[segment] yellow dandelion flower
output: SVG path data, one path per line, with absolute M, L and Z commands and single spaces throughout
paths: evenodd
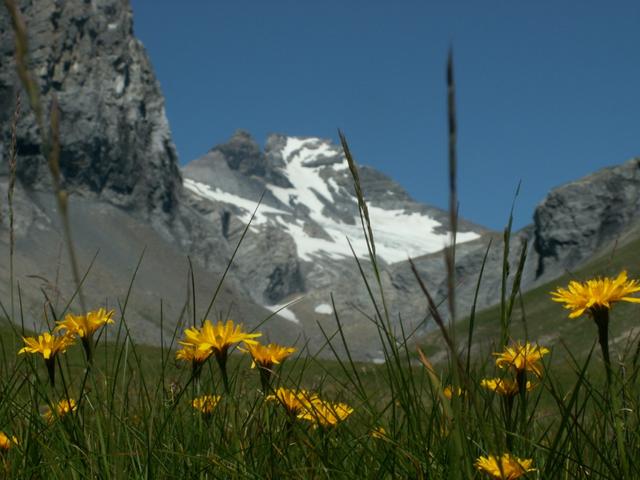
M 212 354 L 214 352 L 210 349 L 206 350 L 201 350 L 194 346 L 188 345 L 189 346 L 184 346 L 176 352 L 176 359 L 191 362 L 195 364 L 200 365 L 206 361 Z
M 263 368 L 270 369 L 275 364 L 279 364 L 296 351 L 296 348 L 292 347 L 286 347 L 271 343 L 267 345 L 263 345 L 257 342 L 253 344 L 247 344 L 246 349 L 251 356 L 253 360 L 251 368 L 255 368 L 256 364 Z
M 53 422 L 57 418 L 61 418 L 67 415 L 67 414 L 75 412 L 77 409 L 77 404 L 74 399 L 63 399 L 54 406 L 54 410 L 51 410 L 51 408 L 47 407 L 43 417 L 49 422 Z
M 463 391 L 461 387 L 457 387 L 447 386 L 443 389 L 443 393 L 446 398 L 450 400 L 452 399 L 454 393 L 454 391 L 456 396 L 461 396 L 463 395 Z
M 533 345 L 528 342 L 523 345 L 519 342 L 509 347 L 506 347 L 502 353 L 493 353 L 497 356 L 496 365 L 500 368 L 512 368 L 519 373 L 527 371 L 533 372 L 539 378 L 542 374 L 541 363 L 540 365 L 541 358 L 549 352 L 547 348 L 536 345 Z
M 5 432 L 0 431 L 0 451 L 7 451 L 15 445 L 16 445 L 20 444 L 15 436 L 10 437 L 4 433 Z
M 302 411 L 298 414 L 298 418 L 314 422 L 316 426 L 334 426 L 343 421 L 353 412 L 353 408 L 344 403 L 332 403 L 316 398 L 306 405 L 304 407 Z
M 274 394 L 268 395 L 266 398 L 267 401 L 277 401 L 283 406 L 290 415 L 295 416 L 308 405 L 313 401 L 317 399 L 318 396 L 305 390 L 293 390 L 280 387 L 276 390 Z
M 485 379 L 481 380 L 480 385 L 484 388 L 493 391 L 502 396 L 509 397 L 515 396 L 519 394 L 519 387 L 517 381 L 500 378 L 495 378 L 493 379 Z M 536 386 L 527 380 L 526 386 L 526 390 L 530 391 Z
M 530 459 L 521 459 L 506 453 L 499 457 L 491 455 L 487 457 L 483 456 L 479 457 L 475 462 L 475 466 L 478 470 L 487 474 L 493 479 L 502 480 L 514 480 L 521 477 L 527 473 L 536 470 L 532 467 L 533 461 Z
M 248 333 L 244 331 L 241 324 L 235 325 L 233 321 L 229 320 L 225 323 L 219 321 L 215 326 L 210 320 L 205 320 L 201 328 L 187 328 L 185 331 L 185 339 L 179 342 L 181 344 L 185 346 L 192 346 L 200 350 L 212 350 L 216 355 L 225 354 L 228 349 L 232 344 L 242 342 L 248 345 L 257 343 L 253 338 L 260 337 L 262 333 Z
M 205 320 L 201 328 L 192 327 L 188 328 L 184 331 L 185 338 L 179 342 L 181 345 L 203 351 L 208 351 L 214 354 L 219 365 L 225 390 L 228 394 L 230 391 L 230 386 L 226 368 L 227 357 L 229 348 L 233 343 L 243 342 L 247 345 L 258 343 L 252 339 L 261 336 L 261 333 L 248 333 L 244 331 L 241 324 L 235 325 L 233 321 L 229 320 L 225 323 L 218 321 L 215 327 L 210 320 Z M 197 374 L 198 369 L 193 373 Z
M 216 395 L 204 395 L 194 398 L 192 401 L 192 407 L 200 412 L 204 415 L 210 415 L 219 402 L 222 396 Z
M 107 311 L 104 307 L 94 311 L 90 311 L 85 315 L 74 315 L 70 313 L 66 315 L 62 321 L 58 321 L 54 331 L 66 330 L 69 335 L 77 335 L 84 339 L 90 339 L 93 335 L 101 326 L 114 323 L 113 316 L 114 310 Z
M 56 336 L 46 332 L 36 337 L 22 337 L 26 346 L 19 350 L 18 354 L 28 353 L 41 354 L 45 360 L 52 360 L 58 352 L 64 353 L 74 342 L 74 339 L 68 335 Z
M 28 353 L 41 354 L 44 360 L 47 369 L 49 380 L 52 386 L 55 386 L 55 356 L 60 352 L 64 353 L 74 342 L 74 338 L 67 334 L 60 336 L 54 335 L 46 332 L 36 337 L 22 337 L 26 346 L 19 350 L 18 354 Z
M 640 282 L 636 280 L 628 280 L 626 271 L 622 271 L 615 279 L 607 277 L 591 279 L 584 282 L 570 281 L 567 289 L 559 287 L 551 293 L 553 301 L 564 304 L 564 308 L 571 311 L 568 317 L 573 318 L 581 316 L 585 312 L 592 314 L 599 309 L 609 310 L 614 303 L 621 301 L 640 303 L 640 298 L 628 296 L 633 293 L 640 292 Z
M 279 364 L 297 350 L 293 347 L 286 347 L 275 344 L 262 345 L 257 342 L 246 345 L 246 350 L 252 357 L 252 363 L 251 368 L 258 366 L 259 370 L 262 389 L 265 393 L 269 390 L 270 380 L 272 372 L 272 368 L 274 364 Z

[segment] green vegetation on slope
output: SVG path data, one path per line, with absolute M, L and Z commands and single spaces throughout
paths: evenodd
M 527 340 L 549 346 L 554 346 L 553 365 L 570 368 L 571 359 L 566 352 L 567 348 L 575 358 L 584 359 L 597 340 L 597 328 L 593 321 L 586 315 L 573 319 L 568 318 L 569 312 L 559 304 L 552 301 L 550 293 L 558 287 L 565 287 L 572 280 L 584 280 L 601 276 L 615 276 L 625 269 L 631 278 L 640 278 L 640 237 L 636 237 L 597 256 L 575 271 L 524 293 L 518 300 L 513 312 L 510 328 L 511 338 L 515 340 Z M 640 313 L 635 305 L 622 302 L 615 305 L 611 313 L 610 334 L 613 358 L 637 347 L 640 333 Z M 500 322 L 500 304 L 476 313 L 475 321 L 473 353 L 475 359 L 482 362 L 495 348 L 496 343 L 499 342 Z M 434 330 L 424 340 L 423 347 L 426 353 L 437 358 L 442 358 L 443 348 L 440 333 Z M 461 340 L 465 339 L 469 326 L 469 317 L 456 323 L 456 330 L 463 333 L 457 337 Z

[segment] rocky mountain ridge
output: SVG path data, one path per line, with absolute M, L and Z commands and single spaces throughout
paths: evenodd
M 264 271 L 245 272 L 243 281 L 255 286 L 251 293 L 257 302 L 278 304 L 294 293 L 305 293 L 338 280 L 332 273 L 336 263 L 346 262 L 351 266 L 353 253 L 366 259 L 368 252 L 360 221 L 353 182 L 342 149 L 327 140 L 311 137 L 306 138 L 270 135 L 263 153 L 247 131 L 238 131 L 228 142 L 215 147 L 204 156 L 186 165 L 183 170 L 185 188 L 202 202 L 220 210 L 223 235 L 228 236 L 230 231 L 238 231 L 248 222 L 255 210 L 251 228 L 252 235 L 247 238 L 247 250 L 265 256 L 269 261 Z M 441 250 L 448 238 L 446 212 L 414 201 L 397 183 L 374 169 L 363 167 L 361 171 L 361 182 L 369 200 L 369 210 L 377 237 L 377 255 L 382 264 L 393 264 L 414 257 Z M 487 229 L 462 221 L 458 238 L 460 243 L 477 238 Z M 240 258 L 238 263 L 241 270 L 245 261 L 254 267 L 261 260 L 245 253 L 248 257 Z M 252 279 L 270 280 L 261 289 Z

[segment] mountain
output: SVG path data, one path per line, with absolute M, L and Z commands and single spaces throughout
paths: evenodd
M 616 277 L 624 269 L 632 279 L 640 277 L 640 258 L 638 254 L 640 246 L 640 225 L 637 221 L 627 225 L 622 234 L 615 236 L 616 240 L 606 242 L 598 252 L 560 276 L 527 290 L 521 297 L 513 313 L 510 332 L 513 339 L 529 339 L 546 346 L 555 346 L 549 365 L 556 375 L 574 375 L 576 358 L 580 364 L 591 355 L 597 333 L 593 321 L 587 316 L 574 319 L 568 318 L 568 311 L 550 298 L 550 292 L 559 287 L 566 287 L 571 280 L 585 280 L 600 276 Z M 638 314 L 637 305 L 625 302 L 617 302 L 614 307 L 611 316 L 609 341 L 613 358 L 619 359 L 635 350 L 638 331 Z M 486 360 L 495 349 L 500 330 L 500 306 L 496 305 L 479 312 L 475 319 L 474 338 L 472 354 L 476 358 Z M 439 331 L 434 330 L 419 339 L 421 346 L 432 362 L 446 362 L 448 357 Z M 637 168 L 637 160 L 616 168 L 608 169 L 566 186 L 570 188 L 580 184 L 599 188 L 603 179 L 629 167 Z M 468 320 L 464 319 L 456 326 L 462 343 L 469 326 Z M 589 367 L 598 378 L 602 375 L 600 363 L 592 361 Z
M 277 304 L 287 299 L 291 294 L 304 293 L 337 281 L 334 264 L 346 261 L 351 269 L 354 259 L 348 241 L 359 258 L 367 258 L 367 246 L 360 221 L 352 177 L 341 148 L 326 140 L 311 137 L 305 138 L 270 135 L 263 152 L 247 132 L 239 131 L 226 143 L 215 147 L 204 156 L 188 164 L 183 170 L 185 187 L 203 202 L 208 202 L 221 211 L 223 234 L 239 229 L 250 220 L 252 213 L 256 211 L 246 249 L 256 254 L 245 256 L 239 264 L 242 271 L 242 261 L 255 266 L 261 254 L 269 260 L 252 280 L 249 270 L 241 272 L 251 287 L 251 294 L 257 302 Z M 442 249 L 448 237 L 446 212 L 416 202 L 392 179 L 371 168 L 363 167 L 360 174 L 376 236 L 376 252 L 383 265 L 389 265 Z M 461 243 L 478 238 L 487 229 L 462 221 L 457 239 Z
M 350 173 L 340 147 L 323 138 L 270 135 L 262 149 L 247 131 L 238 130 L 231 138 L 180 169 L 165 112 L 163 95 L 142 44 L 134 37 L 131 10 L 127 0 L 19 1 L 30 35 L 30 67 L 37 75 L 46 111 L 55 94 L 61 111 L 61 176 L 69 197 L 72 235 L 82 271 L 89 271 L 82 289 L 88 304 L 125 308 L 125 318 L 134 338 L 151 344 L 170 339 L 184 324 L 203 316 L 220 282 L 224 280 L 209 317 L 234 319 L 268 332 L 271 340 L 308 346 L 310 353 L 331 354 L 324 337 L 334 335 L 338 318 L 355 358 L 376 361 L 382 357 L 378 334 L 371 320 L 375 311 L 353 255 L 357 257 L 370 284 L 374 281 Z M 637 234 L 640 187 L 637 158 L 553 190 L 535 210 L 531 224 L 511 236 L 509 281 L 513 280 L 523 246 L 527 249 L 521 286 L 531 290 L 628 240 Z M 403 188 L 383 173 L 362 165 L 360 179 L 371 216 L 383 290 L 393 328 L 422 334 L 432 328 L 426 303 L 407 261 L 410 256 L 438 304 L 446 301 L 447 281 L 442 249 L 449 236 L 445 211 L 414 201 Z M 46 324 L 49 303 L 61 310 L 74 292 L 45 160 L 39 152 L 39 131 L 23 94 L 23 112 L 17 128 L 18 176 L 15 198 L 15 280 L 20 289 L 26 325 L 40 330 Z M 489 246 L 482 284 L 477 297 L 478 309 L 494 305 L 501 295 L 503 235 L 461 219 L 456 250 L 456 299 L 461 317 L 470 310 L 485 252 Z M 22 89 L 15 73 L 13 36 L 7 12 L 0 8 L 0 198 L 7 198 L 11 121 L 17 91 Z M 0 258 L 9 259 L 8 204 L 0 203 Z M 10 311 L 9 268 L 0 268 L 0 301 Z M 237 246 L 237 255 L 226 273 Z
M 605 168 L 586 177 L 553 189 L 534 210 L 532 223 L 511 235 L 510 241 L 508 289 L 512 284 L 523 247 L 527 253 L 523 268 L 521 288 L 524 292 L 535 289 L 567 273 L 578 270 L 595 258 L 614 253 L 617 248 L 634 240 L 640 232 L 638 217 L 640 210 L 640 159 L 634 158 L 620 165 Z M 487 255 L 482 280 L 477 297 L 477 306 L 479 310 L 495 304 L 500 298 L 502 280 L 504 243 L 503 235 L 489 234 L 460 246 L 456 249 L 456 296 L 460 316 L 468 315 L 474 301 L 478 277 L 485 254 Z M 431 254 L 415 260 L 416 267 L 438 303 L 447 300 L 447 281 L 440 254 Z M 404 265 L 396 265 L 391 274 L 395 283 L 404 285 L 406 294 L 412 300 L 406 300 L 406 305 L 415 305 L 422 294 L 415 282 L 412 272 Z M 419 316 L 423 310 L 416 308 L 410 314 Z
M 184 186 L 209 216 L 216 215 L 225 238 L 235 239 L 256 212 L 240 251 L 234 271 L 254 301 L 276 311 L 293 300 L 294 304 L 280 313 L 302 328 L 312 344 L 321 344 L 323 340 L 318 324 L 332 332 L 335 328 L 331 299 L 333 295 L 352 347 L 359 353 L 369 350 L 368 359 L 380 357 L 376 330 L 361 312 L 371 310 L 371 305 L 354 260 L 354 253 L 368 265 L 368 251 L 359 216 L 353 181 L 341 148 L 327 140 L 313 137 L 269 136 L 263 152 L 248 132 L 240 130 L 227 142 L 213 148 L 204 156 L 183 167 Z M 372 168 L 362 167 L 360 171 L 361 184 L 365 193 L 376 239 L 377 258 L 386 275 L 395 264 L 407 265 L 407 259 L 441 251 L 450 234 L 446 228 L 448 214 L 442 210 L 416 202 L 393 180 Z M 458 240 L 461 244 L 481 237 L 488 230 L 461 219 Z M 405 300 L 394 284 L 389 284 L 389 294 Z M 404 306 L 394 311 L 394 316 L 403 315 L 408 309 Z M 416 306 L 424 304 L 419 298 Z

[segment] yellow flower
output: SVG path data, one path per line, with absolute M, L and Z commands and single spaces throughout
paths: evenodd
M 210 320 L 205 320 L 201 328 L 192 327 L 186 329 L 184 333 L 185 339 L 179 342 L 183 346 L 196 349 L 202 351 L 207 351 L 214 354 L 219 365 L 225 390 L 229 394 L 230 388 L 226 367 L 228 349 L 233 343 L 243 342 L 247 345 L 258 343 L 253 338 L 261 336 L 261 333 L 248 333 L 243 330 L 242 325 L 234 325 L 233 321 L 229 320 L 225 323 L 218 321 L 215 327 Z M 193 371 L 197 375 L 199 371 L 197 367 L 198 363 L 193 365 L 197 368 Z
M 176 352 L 176 359 L 179 360 L 190 361 L 195 364 L 199 365 L 203 363 L 211 356 L 213 352 L 211 349 L 205 350 L 201 350 L 194 346 L 190 345 L 189 346 L 185 346 Z
M 499 378 L 492 379 L 485 379 L 481 380 L 480 385 L 489 390 L 493 391 L 502 396 L 509 397 L 515 396 L 519 394 L 519 387 L 517 382 L 512 380 Z M 527 381 L 526 388 L 527 391 L 531 391 L 535 386 L 529 381 Z
M 193 399 L 192 404 L 193 408 L 199 411 L 205 415 L 210 415 L 222 397 L 218 395 L 202 395 L 204 396 L 197 397 Z
M 443 390 L 443 394 L 447 399 L 451 400 L 453 396 L 453 393 L 455 390 L 456 396 L 461 396 L 463 395 L 463 391 L 461 387 L 457 387 L 455 388 L 451 386 L 446 386 Z
M 586 311 L 592 314 L 598 309 L 603 308 L 609 310 L 615 302 L 622 301 L 640 303 L 640 298 L 628 296 L 631 294 L 640 291 L 640 282 L 636 280 L 627 280 L 627 271 L 622 271 L 615 279 L 607 277 L 588 280 L 584 282 L 570 281 L 567 289 L 558 287 L 556 291 L 551 292 L 552 300 L 563 304 L 564 309 L 572 310 L 568 317 L 573 318 L 581 316 Z
M 278 401 L 287 411 L 290 415 L 296 415 L 303 409 L 313 401 L 317 399 L 318 396 L 305 390 L 293 390 L 280 387 L 276 390 L 275 394 L 268 395 L 266 398 L 267 401 Z
M 67 349 L 70 346 L 74 343 L 74 339 L 70 335 L 56 336 L 46 332 L 36 337 L 22 337 L 26 346 L 19 350 L 18 354 L 27 353 L 31 353 L 35 354 L 40 353 L 46 361 L 52 360 L 58 352 L 64 353 Z
M 114 324 L 113 318 L 114 310 L 107 311 L 104 307 L 94 311 L 90 311 L 85 315 L 74 315 L 70 313 L 65 316 L 64 320 L 58 322 L 54 331 L 66 330 L 68 334 L 72 335 L 76 334 L 83 339 L 91 338 L 96 330 L 102 326 L 108 324 Z
M 378 439 L 384 439 L 388 438 L 388 435 L 386 431 L 382 426 L 378 426 L 370 432 L 370 436 L 373 438 Z
M 15 436 L 10 437 L 5 434 L 4 432 L 0 431 L 0 450 L 3 451 L 8 451 L 12 446 L 20 444 Z
M 68 414 L 77 411 L 77 405 L 74 399 L 64 399 L 55 404 L 55 414 L 48 406 L 44 414 L 44 418 L 50 423 L 54 421 L 57 417 L 61 418 Z
M 262 345 L 257 342 L 254 344 L 247 344 L 247 350 L 253 358 L 252 368 L 255 368 L 256 364 L 263 368 L 270 369 L 275 364 L 279 364 L 297 350 L 293 347 L 285 347 L 275 344 Z
M 354 411 L 349 405 L 342 403 L 332 403 L 316 398 L 304 406 L 302 411 L 298 414 L 298 418 L 314 422 L 316 425 L 327 426 L 334 426 L 348 417 Z
M 191 346 L 200 350 L 210 350 L 217 355 L 226 354 L 227 349 L 234 343 L 243 342 L 247 345 L 258 343 L 253 338 L 261 336 L 261 333 L 248 333 L 243 331 L 242 325 L 234 325 L 233 320 L 228 320 L 226 324 L 220 321 L 214 326 L 210 320 L 205 320 L 201 328 L 187 328 L 185 331 L 185 339 L 179 342 L 181 344 L 185 346 Z
M 478 470 L 488 474 L 491 478 L 499 480 L 514 480 L 536 469 L 532 468 L 533 461 L 530 459 L 520 459 L 505 452 L 501 457 L 497 457 L 490 455 L 487 457 L 481 456 L 475 461 L 475 466 Z
M 541 377 L 542 373 L 540 362 L 541 358 L 549 352 L 547 348 L 536 345 L 533 345 L 528 342 L 523 345 L 519 342 L 510 347 L 506 347 L 502 353 L 493 353 L 497 356 L 496 365 L 500 368 L 511 367 L 517 372 L 532 371 L 536 376 Z

